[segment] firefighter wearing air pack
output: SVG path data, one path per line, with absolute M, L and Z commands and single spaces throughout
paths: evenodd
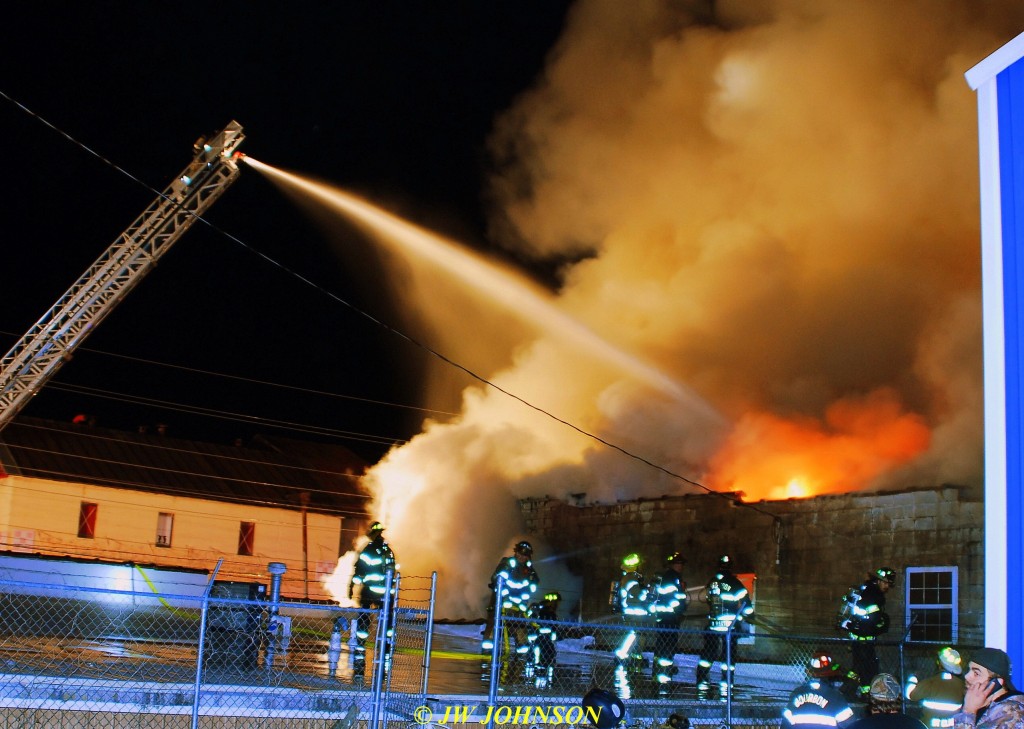
M 875 639 L 889 630 L 889 614 L 885 610 L 886 594 L 895 583 L 895 571 L 884 566 L 870 574 L 865 582 L 858 586 L 850 589 L 844 598 L 838 621 L 838 627 L 847 631 L 853 643 L 851 647 L 853 668 L 859 678 L 859 693 L 866 698 L 870 688 L 870 682 L 879 672 L 879 662 L 875 649 Z
M 557 654 L 556 643 L 558 639 L 557 629 L 558 609 L 562 598 L 559 592 L 553 591 L 544 594 L 542 600 L 531 605 L 529 610 L 532 621 L 529 628 L 528 639 L 530 647 L 526 671 L 527 677 L 534 677 L 536 688 L 548 688 L 553 680 Z
M 618 667 L 630 673 L 639 672 L 644 665 L 640 640 L 636 630 L 636 626 L 642 626 L 649 614 L 650 598 L 650 591 L 642 571 L 642 560 L 638 553 L 630 553 L 621 561 L 621 574 L 615 594 L 614 609 L 621 614 L 628 630 L 615 651 Z
M 383 537 L 384 526 L 377 520 L 370 525 L 366 535 L 370 541 L 361 551 L 356 561 L 349 588 L 349 597 L 353 599 L 358 589 L 358 602 L 362 610 L 356 622 L 356 652 L 358 657 L 365 653 L 365 642 L 369 636 L 370 618 L 369 610 L 379 610 L 383 608 L 386 591 L 386 581 L 387 573 L 396 570 L 396 561 L 395 554 Z M 389 640 L 394 629 L 388 628 Z M 390 649 L 390 639 L 388 645 Z
M 487 615 L 487 622 L 484 629 L 481 644 L 481 650 L 489 653 L 494 646 L 495 609 L 500 609 L 503 616 L 526 619 L 529 614 L 530 603 L 539 586 L 539 576 L 532 564 L 533 547 L 528 541 L 521 541 L 514 546 L 513 555 L 503 558 L 496 567 L 489 584 L 491 595 Z M 516 654 L 524 655 L 530 650 L 527 638 L 527 627 L 525 622 L 514 621 L 505 627 L 511 642 L 514 642 Z M 499 580 L 502 585 L 501 596 L 497 595 Z
M 659 630 L 655 638 L 654 657 L 654 674 L 656 682 L 663 686 L 671 683 L 671 676 L 675 674 L 674 659 L 680 625 L 688 606 L 688 597 L 686 591 L 686 584 L 682 579 L 682 573 L 686 560 L 679 551 L 666 558 L 666 570 L 658 576 L 652 588 L 654 599 L 650 609 Z
M 720 687 L 723 693 L 734 683 L 739 626 L 753 615 L 753 605 L 746 587 L 731 571 L 731 561 L 728 555 L 720 557 L 718 570 L 706 586 L 708 609 L 708 618 L 702 651 L 699 658 L 696 675 L 698 690 L 705 691 L 710 688 L 709 676 L 713 663 L 718 659 L 722 668 Z

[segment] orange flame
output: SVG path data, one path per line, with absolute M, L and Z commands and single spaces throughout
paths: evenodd
M 896 391 L 882 387 L 863 397 L 844 398 L 829 406 L 823 420 L 806 417 L 786 419 L 771 413 L 757 412 L 744 415 L 736 425 L 724 445 L 713 458 L 705 482 L 719 491 L 742 491 L 746 500 L 804 498 L 826 493 L 838 493 L 864 488 L 878 476 L 919 456 L 929 446 L 931 433 L 922 416 L 904 411 Z

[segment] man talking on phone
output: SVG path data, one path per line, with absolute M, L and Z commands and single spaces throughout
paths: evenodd
M 1013 685 L 1010 678 L 1011 670 L 1009 658 L 1004 651 L 993 648 L 981 648 L 972 654 L 965 680 L 965 692 L 963 710 L 954 717 L 954 729 L 1001 729 L 1024 728 L 1024 697 Z

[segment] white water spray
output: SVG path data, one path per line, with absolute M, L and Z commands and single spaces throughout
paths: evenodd
M 710 404 L 690 389 L 648 364 L 608 342 L 555 305 L 553 296 L 524 276 L 505 270 L 450 240 L 407 222 L 349 193 L 278 169 L 247 156 L 243 161 L 279 182 L 302 191 L 329 207 L 345 214 L 363 226 L 382 236 L 383 242 L 431 263 L 455 277 L 466 287 L 559 340 L 568 342 L 590 353 L 596 358 L 645 383 L 716 423 L 722 423 L 722 417 Z

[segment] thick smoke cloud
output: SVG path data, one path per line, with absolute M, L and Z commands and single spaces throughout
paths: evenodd
M 717 424 L 527 328 L 500 326 L 506 315 L 453 306 L 412 273 L 407 290 L 443 351 L 472 353 L 472 365 L 508 390 L 666 469 L 720 490 L 741 489 L 749 499 L 950 481 L 978 485 L 982 466 L 978 218 L 975 101 L 962 73 L 1024 27 L 1020 3 L 941 0 L 795 0 L 716 2 L 580 0 L 540 80 L 498 120 L 492 141 L 495 163 L 491 189 L 496 239 L 540 260 L 567 259 L 558 304 L 595 330 L 695 389 L 725 417 Z M 392 452 L 369 476 L 381 517 L 387 519 L 404 567 L 424 574 L 457 556 L 458 571 L 442 572 L 443 615 L 480 614 L 488 571 L 520 533 L 516 498 L 585 492 L 585 500 L 611 500 L 692 491 L 687 483 L 600 444 L 495 392 L 473 385 L 462 392 L 462 415 L 447 423 L 431 423 L 411 443 Z M 553 569 L 540 573 L 550 588 Z

